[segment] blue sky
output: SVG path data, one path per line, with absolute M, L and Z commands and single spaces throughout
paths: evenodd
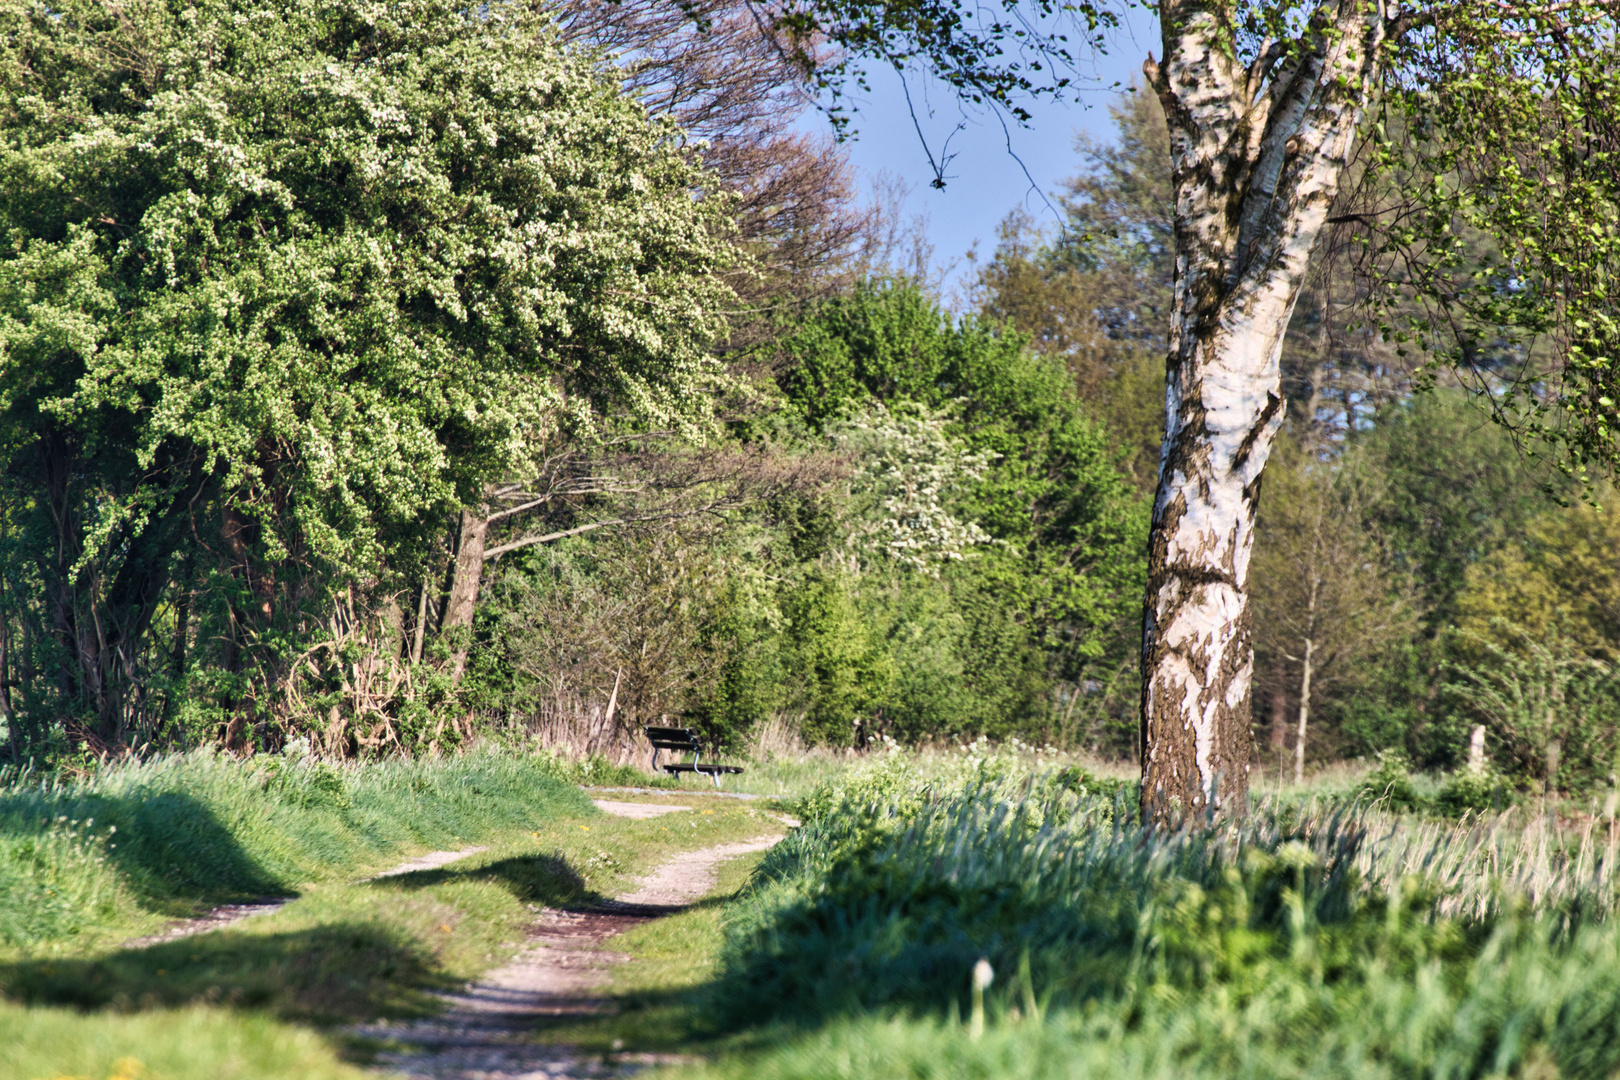
M 1113 130 L 1106 107 L 1114 95 L 1112 84 L 1140 83 L 1142 61 L 1149 50 L 1159 51 L 1157 22 L 1140 9 L 1129 12 L 1130 22 L 1116 36 L 1107 55 L 1085 63 L 1081 69 L 1090 84 L 1064 102 L 1041 101 L 1030 107 L 1032 122 L 1021 129 L 1009 118 L 1005 132 L 992 113 L 964 113 L 946 87 L 914 79 L 911 93 L 931 147 L 936 151 L 948 135 L 954 156 L 946 170 L 947 186 L 942 192 L 928 186 L 933 174 L 909 114 L 899 77 L 890 71 L 870 71 L 871 94 L 859 101 L 854 123 L 860 134 L 848 144 L 864 185 L 883 172 L 898 178 L 911 188 L 906 204 L 907 217 L 925 213 L 938 264 L 958 263 L 945 288 L 948 295 L 967 267 L 962 257 L 977 239 L 982 255 L 993 250 L 997 223 L 1020 202 L 1039 217 L 1052 218 L 1038 193 L 1048 194 L 1075 171 L 1074 134 L 1082 129 L 1098 139 L 1112 139 Z M 925 115 L 924 104 L 933 106 L 933 117 Z M 1018 160 L 1008 153 L 1009 140 Z M 952 135 L 959 122 L 966 126 Z

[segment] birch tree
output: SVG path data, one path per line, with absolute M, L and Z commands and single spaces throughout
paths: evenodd
M 1551 100 L 1582 93 L 1583 76 L 1558 79 L 1557 50 L 1593 60 L 1614 41 L 1614 4 L 1607 0 L 1416 6 L 1393 0 L 1332 0 L 1303 4 L 1235 3 L 1230 0 L 1166 0 L 1160 6 L 1164 59 L 1149 58 L 1143 69 L 1167 114 L 1174 192 L 1175 278 L 1167 371 L 1166 424 L 1151 534 L 1143 641 L 1142 755 L 1145 818 L 1160 825 L 1244 804 L 1249 761 L 1253 638 L 1249 575 L 1262 473 L 1285 410 L 1278 369 L 1283 338 L 1318 240 L 1327 226 L 1373 107 L 1392 100 L 1419 114 L 1458 90 L 1517 101 Z M 1427 221 L 1442 233 L 1451 214 L 1500 200 L 1499 189 L 1469 187 L 1492 170 L 1440 177 Z M 1444 242 L 1413 245 L 1409 236 L 1395 239 L 1419 256 L 1443 253 Z M 1540 131 L 1506 132 L 1496 157 L 1511 160 L 1514 136 Z M 1520 227 L 1511 216 L 1483 216 L 1506 234 Z M 1568 309 L 1548 307 L 1547 318 L 1568 318 Z M 1381 150 L 1380 128 L 1372 127 L 1373 147 Z

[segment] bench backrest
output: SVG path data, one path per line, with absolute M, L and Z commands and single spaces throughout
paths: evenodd
M 648 726 L 644 730 L 654 748 L 701 752 L 703 744 L 697 732 L 691 729 L 671 727 Z

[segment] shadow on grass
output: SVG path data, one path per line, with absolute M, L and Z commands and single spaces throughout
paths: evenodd
M 208 1003 L 270 1011 L 281 1017 L 323 1023 L 353 1022 L 381 1016 L 407 1018 L 430 1015 L 439 1010 L 431 992 L 455 989 L 460 983 L 445 976 L 418 942 L 373 925 L 336 924 L 295 932 L 261 935 L 224 931 L 117 952 L 94 960 L 32 960 L 0 965 L 0 992 L 17 1003 L 124 1012 Z
M 99 793 L 60 799 L 34 789 L 0 795 L 0 833 L 20 837 L 37 836 L 61 825 L 58 819 L 94 820 L 98 834 L 113 825 L 117 830 L 106 850 L 107 857 L 144 907 L 164 914 L 185 915 L 216 901 L 291 894 L 287 885 L 257 863 L 206 804 L 189 795 L 177 791 L 145 790 L 115 797 Z
M 372 888 L 415 891 L 449 883 L 494 881 L 507 889 L 518 901 L 562 909 L 590 908 L 606 904 L 607 900 L 587 886 L 582 876 L 559 854 L 505 858 L 470 869 L 443 868 L 415 871 L 372 880 L 369 884 Z

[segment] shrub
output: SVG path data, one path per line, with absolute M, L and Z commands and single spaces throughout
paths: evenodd
M 1398 749 L 1386 749 L 1378 753 L 1378 767 L 1364 778 L 1358 793 L 1364 798 L 1379 803 L 1389 810 L 1412 810 L 1424 807 L 1428 801 L 1417 791 L 1410 774 L 1409 761 L 1404 752 Z
M 1470 812 L 1478 813 L 1504 810 L 1514 802 L 1514 792 L 1503 777 L 1493 769 L 1474 770 L 1465 768 L 1452 774 L 1436 796 L 1436 805 L 1444 812 L 1455 815 Z

